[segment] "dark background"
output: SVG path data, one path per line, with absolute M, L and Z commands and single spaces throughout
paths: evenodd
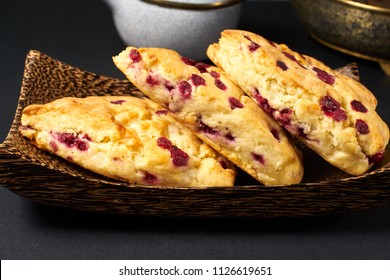
M 160 218 L 123 216 L 89 213 L 40 205 L 20 197 L 0 186 L 0 259 L 390 259 L 390 205 L 358 212 L 331 216 L 306 218 L 262 219 L 258 220 Z M 108 76 L 124 78 L 111 61 L 111 57 L 121 51 L 125 46 L 116 33 L 109 10 L 103 2 L 96 0 L 77 0 L 58 1 L 40 0 L 34 1 L 3 1 L 0 10 L 0 142 L 4 140 L 13 119 L 22 79 L 25 57 L 29 49 L 36 49 L 62 61 L 85 70 Z M 285 43 L 295 50 L 318 58 L 334 68 L 354 61 L 358 63 L 363 84 L 375 93 L 379 101 L 378 113 L 390 124 L 390 114 L 388 108 L 390 104 L 390 78 L 384 74 L 376 63 L 361 60 L 330 50 L 309 38 L 295 16 L 288 2 L 256 2 L 244 2 L 243 13 L 239 28 L 256 32 L 275 42 Z

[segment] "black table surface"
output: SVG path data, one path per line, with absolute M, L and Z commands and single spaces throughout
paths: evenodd
M 41 205 L 18 196 L 5 188 L 0 186 L 0 259 L 386 259 L 390 258 L 390 204 L 376 208 L 357 212 L 320 217 L 241 220 L 199 218 L 195 219 L 185 218 L 120 216 L 105 214 L 90 213 Z M 59 1 L 43 0 L 3 1 L 0 14 L 0 142 L 5 139 L 15 112 L 23 74 L 25 56 L 29 49 L 36 49 L 60 60 L 88 71 L 119 78 L 123 78 L 110 59 L 125 47 L 116 32 L 109 8 L 100 0 L 75 0 Z M 309 37 L 291 9 L 289 2 L 244 2 L 243 12 L 239 27 L 260 34 L 273 41 L 285 43 L 295 50 L 316 57 L 332 67 L 338 67 L 353 61 L 358 63 L 363 84 L 375 93 L 379 101 L 378 113 L 390 124 L 390 78 L 384 74 L 376 63 L 362 60 L 334 51 L 317 43 Z

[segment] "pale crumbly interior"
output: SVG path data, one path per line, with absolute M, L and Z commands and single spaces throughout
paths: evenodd
M 30 139 L 36 146 L 102 175 L 134 184 L 201 187 L 206 186 L 234 186 L 235 174 L 234 167 L 224 158 L 216 153 L 210 146 L 202 142 L 191 132 L 186 128 L 178 124 L 167 111 L 151 100 L 126 96 L 108 97 L 101 96 L 82 98 L 63 98 L 44 105 L 30 105 L 24 109 L 22 119 L 21 134 Z
M 156 48 L 139 48 L 129 47 L 113 59 L 115 64 L 127 77 L 136 86 L 149 97 L 169 110 L 177 120 L 181 122 L 193 131 L 196 135 L 260 182 L 266 185 L 287 185 L 301 182 L 303 174 L 303 165 L 299 154 L 286 136 L 282 128 L 266 114 L 230 80 L 219 68 L 197 62 L 184 57 L 172 50 Z
M 283 126 L 330 163 L 350 174 L 359 175 L 365 172 L 376 162 L 380 160 L 389 140 L 389 130 L 387 126 L 375 111 L 377 101 L 373 94 L 360 83 L 333 70 L 314 58 L 302 55 L 289 49 L 286 45 L 273 43 L 255 33 L 239 30 L 225 30 L 221 35 L 220 41 L 209 46 L 207 54 L 214 63 L 226 72 L 228 76 Z

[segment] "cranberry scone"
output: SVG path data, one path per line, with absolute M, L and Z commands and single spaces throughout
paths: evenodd
M 293 51 L 283 44 L 277 44 L 251 32 L 239 30 L 226 30 L 221 33 L 220 42 L 210 45 L 207 51 L 207 55 L 217 66 L 225 71 L 229 77 L 265 111 L 287 130 L 320 155 L 331 164 L 352 175 L 359 175 L 365 172 L 375 163 L 379 162 L 383 157 L 385 148 L 389 140 L 389 128 L 376 112 L 377 101 L 373 94 L 359 82 L 331 69 L 321 62 L 311 57 L 302 55 Z
M 22 115 L 22 124 L 19 130 L 22 135 L 30 139 L 38 147 L 95 172 L 105 176 L 134 184 L 201 187 L 206 186 L 233 186 L 236 174 L 234 165 L 218 154 L 208 145 L 199 140 L 191 131 L 176 122 L 169 112 L 151 100 L 125 96 L 94 96 L 96 97 L 77 98 L 69 97 L 59 99 L 43 105 L 30 105 L 25 108 Z
M 198 63 L 171 50 L 158 48 L 139 48 L 129 47 L 113 59 L 117 67 L 126 75 L 129 80 L 148 96 L 171 112 L 175 118 L 189 128 L 201 139 L 260 182 L 266 185 L 287 185 L 301 182 L 303 174 L 303 167 L 299 154 L 286 136 L 281 127 L 265 113 L 233 83 L 226 76 L 220 69 L 203 63 Z

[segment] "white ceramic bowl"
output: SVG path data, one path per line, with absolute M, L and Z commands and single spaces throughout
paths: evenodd
M 112 10 L 114 22 L 121 38 L 128 45 L 139 47 L 156 47 L 167 48 L 175 50 L 181 54 L 190 58 L 201 61 L 207 59 L 206 50 L 209 44 L 217 41 L 222 30 L 236 28 L 238 24 L 241 11 L 241 0 L 235 0 L 220 1 L 212 0 L 178 0 L 174 1 L 154 0 L 104 0 Z

